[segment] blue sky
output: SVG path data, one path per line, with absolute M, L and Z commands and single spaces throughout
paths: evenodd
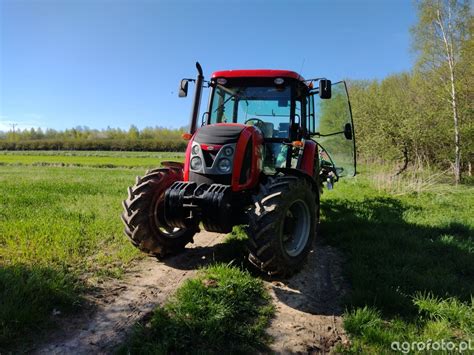
M 188 124 L 192 98 L 180 99 L 176 96 L 180 78 L 195 76 L 194 62 L 199 59 L 207 78 L 214 70 L 256 68 L 287 69 L 298 71 L 307 78 L 325 76 L 333 80 L 345 78 L 362 79 L 382 78 L 390 74 L 410 69 L 414 60 L 410 45 L 409 29 L 417 20 L 412 0 L 351 0 L 263 1 L 203 0 L 199 1 L 101 0 L 0 0 L 0 130 L 8 130 L 13 122 L 21 129 L 34 127 L 62 129 L 83 125 L 93 128 L 119 127 L 128 128 L 132 123 L 141 128 L 148 126 L 180 127 Z M 205 90 L 202 103 L 207 103 Z

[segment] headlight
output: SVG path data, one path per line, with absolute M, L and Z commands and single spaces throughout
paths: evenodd
M 221 172 L 226 173 L 230 172 L 231 170 L 231 164 L 230 160 L 226 158 L 223 158 L 219 160 L 218 164 L 218 168 Z
M 199 145 L 194 145 L 192 148 L 192 153 L 196 155 L 199 153 Z
M 224 151 L 224 155 L 226 156 L 230 156 L 232 155 L 234 151 L 232 147 L 225 147 L 223 153 Z
M 196 170 L 200 170 L 202 167 L 202 161 L 200 157 L 193 157 L 190 163 L 191 169 Z

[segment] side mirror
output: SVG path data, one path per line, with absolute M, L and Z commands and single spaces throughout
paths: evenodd
M 321 79 L 319 82 L 319 95 L 321 99 L 330 99 L 331 97 L 331 81 L 326 79 Z
M 205 124 L 208 120 L 209 116 L 209 112 L 205 112 L 202 114 L 201 121 L 201 126 L 205 125 Z
M 350 123 L 346 123 L 344 127 L 344 135 L 347 140 L 352 140 L 353 138 L 352 127 Z
M 179 93 L 179 97 L 186 97 L 188 92 L 188 80 L 186 79 L 182 79 L 180 83 Z

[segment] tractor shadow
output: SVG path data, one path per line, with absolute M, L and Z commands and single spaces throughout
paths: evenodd
M 340 314 L 344 308 L 359 307 L 367 305 L 376 307 L 382 311 L 384 315 L 398 315 L 404 317 L 414 317 L 417 313 L 412 297 L 417 294 L 430 294 L 440 298 L 455 297 L 462 301 L 469 302 L 474 291 L 474 277 L 473 230 L 464 224 L 452 223 L 442 227 L 423 226 L 406 222 L 403 217 L 409 208 L 396 199 L 388 198 L 372 198 L 357 202 L 335 200 L 325 201 L 322 206 L 322 219 L 319 239 L 303 270 L 284 282 L 284 287 L 275 288 L 275 293 L 279 300 L 300 311 L 315 314 Z M 410 206 L 410 214 L 415 209 Z
M 232 264 L 237 266 L 241 266 L 245 268 L 250 266 L 246 257 L 246 240 L 241 236 L 236 236 L 235 231 L 226 236 L 222 235 L 218 237 L 210 244 L 204 246 L 200 245 L 188 247 L 179 254 L 171 256 L 163 260 L 164 264 L 170 267 L 181 270 L 192 270 L 201 268 L 211 264 L 220 263 Z M 210 233 L 206 232 L 196 235 L 195 239 L 200 243 L 200 238 L 207 238 Z
M 335 248 L 324 244 L 318 239 L 309 254 L 306 262 L 301 270 L 290 277 L 285 279 L 268 279 L 271 285 L 272 290 L 279 301 L 294 309 L 305 313 L 317 315 L 339 315 L 343 313 L 342 301 L 342 297 L 346 295 L 349 289 L 349 285 L 344 279 L 342 270 L 343 266 L 343 258 L 341 252 Z

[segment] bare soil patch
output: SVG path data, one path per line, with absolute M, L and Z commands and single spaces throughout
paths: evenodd
M 336 344 L 340 343 L 344 344 L 349 341 L 343 329 L 341 300 L 348 290 L 348 286 L 342 276 L 342 258 L 340 253 L 332 247 L 318 244 L 311 252 L 304 268 L 288 280 L 274 281 L 266 283 L 276 307 L 276 314 L 270 326 L 269 333 L 274 339 L 271 348 L 274 352 L 285 353 L 329 353 L 333 351 Z

